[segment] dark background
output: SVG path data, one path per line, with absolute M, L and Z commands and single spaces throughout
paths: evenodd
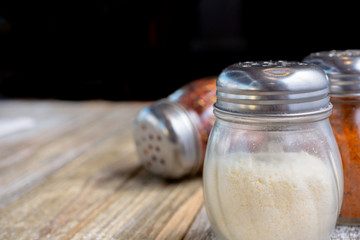
M 206 76 L 219 74 L 223 68 L 235 62 L 249 60 L 275 60 L 282 59 L 299 61 L 311 52 L 336 49 L 353 49 L 360 48 L 358 28 L 359 16 L 356 1 L 330 1 L 322 3 L 318 1 L 272 1 L 238 0 L 111 0 L 104 1 L 84 0 L 20 1 L 16 0 L 0 0 L 0 98 L 53 98 L 66 99 L 153 100 L 165 97 L 178 88 L 192 80 Z

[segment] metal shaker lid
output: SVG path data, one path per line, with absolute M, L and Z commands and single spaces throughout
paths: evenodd
M 196 130 L 189 116 L 184 109 L 175 103 L 167 100 L 161 100 L 144 109 L 139 113 L 135 122 L 134 131 L 134 136 L 138 155 L 143 166 L 150 172 L 163 177 L 176 179 L 188 175 L 192 175 L 199 171 L 201 165 L 200 148 L 200 144 Z
M 360 50 L 333 50 L 331 51 L 326 51 L 313 53 L 306 57 L 303 61 L 315 64 L 322 68 L 328 76 L 330 83 L 330 94 L 333 96 L 360 96 Z
M 259 62 L 241 62 L 227 67 L 219 76 L 217 82 L 217 101 L 215 105 L 216 109 L 237 114 L 248 115 L 279 116 L 283 115 L 288 116 L 309 114 L 327 111 L 331 109 L 328 94 L 329 91 L 328 80 L 321 68 L 308 63 L 283 61 L 263 61 Z

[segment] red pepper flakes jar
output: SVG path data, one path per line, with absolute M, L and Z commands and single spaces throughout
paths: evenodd
M 330 120 L 339 148 L 342 157 L 344 176 L 344 193 L 342 206 L 338 222 L 339 224 L 356 225 L 360 225 L 360 50 L 353 50 L 337 51 L 332 51 L 314 53 L 305 58 L 305 61 L 316 64 L 321 67 L 326 72 L 330 82 L 330 91 L 331 101 L 333 105 L 333 111 Z
M 139 158 L 143 166 L 150 172 L 165 178 L 175 179 L 190 175 L 194 175 L 202 170 L 207 140 L 215 120 L 213 113 L 213 105 L 216 100 L 216 77 L 209 77 L 196 80 L 184 86 L 173 93 L 165 99 L 161 99 L 148 107 L 141 110 L 135 121 L 134 130 L 134 137 Z

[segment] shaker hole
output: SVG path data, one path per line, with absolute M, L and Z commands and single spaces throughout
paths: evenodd
M 156 162 L 157 159 L 155 155 L 152 155 L 151 160 L 154 162 Z
M 160 152 L 160 147 L 158 146 L 156 146 L 155 149 L 156 152 Z
M 151 134 L 149 134 L 149 139 L 152 140 L 154 139 L 154 136 Z
M 148 150 L 147 149 L 143 149 L 143 152 L 146 156 L 148 154 Z
M 165 165 L 165 163 L 164 159 L 160 159 L 160 163 L 163 165 Z
M 151 144 L 149 144 L 148 147 L 150 150 L 153 149 L 153 145 Z
M 159 135 L 157 135 L 157 140 L 160 141 L 162 140 L 162 137 Z

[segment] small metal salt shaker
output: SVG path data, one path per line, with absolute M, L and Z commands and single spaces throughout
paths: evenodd
M 207 140 L 215 119 L 213 112 L 213 105 L 216 100 L 216 77 L 209 77 L 193 81 L 182 87 L 166 98 L 158 101 L 148 107 L 142 109 L 135 120 L 134 129 L 134 137 L 139 160 L 146 170 L 153 174 L 170 179 L 178 179 L 187 176 L 194 175 L 202 170 Z

